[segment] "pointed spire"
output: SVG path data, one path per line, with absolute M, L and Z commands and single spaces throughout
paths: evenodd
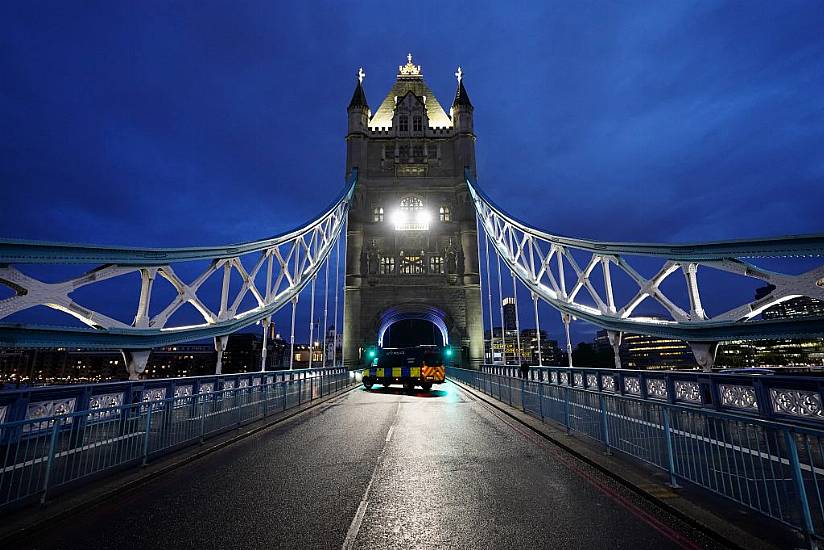
M 360 108 L 364 108 L 368 109 L 368 105 L 362 85 L 363 78 L 366 76 L 361 66 L 357 73 L 358 82 L 349 105 L 347 109 Z
M 457 106 L 473 108 L 467 92 L 463 83 L 463 72 L 460 66 L 459 66 L 455 74 L 458 84 L 455 97 L 452 105 L 453 108 Z

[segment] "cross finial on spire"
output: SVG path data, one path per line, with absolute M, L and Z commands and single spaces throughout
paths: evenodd
M 421 68 L 420 65 L 413 65 L 412 60 L 413 58 L 411 52 L 407 54 L 407 64 L 399 67 L 399 76 L 420 76 L 421 72 Z
M 366 73 L 364 72 L 362 67 L 361 66 L 358 70 L 357 75 L 359 82 L 360 83 L 362 83 L 364 78 L 366 75 Z
M 463 73 L 462 69 L 459 65 L 455 74 L 456 77 L 458 82 L 460 83 L 462 79 Z

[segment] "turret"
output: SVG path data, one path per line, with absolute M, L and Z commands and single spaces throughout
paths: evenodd
M 450 111 L 454 129 L 457 135 L 456 142 L 456 151 L 459 163 L 464 167 L 469 169 L 472 176 L 476 177 L 475 152 L 475 140 L 473 118 L 473 107 L 463 83 L 463 72 L 460 65 L 455 74 L 458 82 L 455 97 Z
M 348 108 L 348 133 L 363 133 L 367 130 L 370 113 L 364 90 L 363 91 L 362 82 L 365 75 L 361 67 L 357 74 L 358 81 Z
M 458 82 L 455 98 L 452 105 L 451 112 L 453 124 L 456 132 L 460 134 L 465 133 L 473 134 L 474 129 L 473 124 L 473 113 L 474 109 L 463 83 L 463 72 L 460 66 L 455 74 Z

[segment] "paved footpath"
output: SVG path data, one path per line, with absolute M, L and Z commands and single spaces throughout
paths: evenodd
M 653 549 L 714 547 L 691 529 L 449 382 L 426 394 L 406 395 L 398 388 L 351 391 L 304 414 L 152 480 L 140 488 L 48 526 L 14 548 L 86 549 L 361 548 L 369 549 L 410 548 L 513 548 Z

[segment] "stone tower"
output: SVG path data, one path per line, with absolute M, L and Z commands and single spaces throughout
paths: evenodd
M 419 65 L 414 65 L 409 53 L 406 64 L 399 67 L 396 82 L 373 115 L 370 111 L 362 84 L 364 73 L 360 69 L 357 84 L 348 108 L 346 174 L 358 170 L 358 182 L 348 220 L 343 352 L 345 365 L 351 369 L 361 364 L 363 348 L 381 343 L 385 331 L 394 322 L 408 318 L 431 321 L 457 350 L 456 363 L 477 368 L 483 357 L 483 336 L 476 219 L 465 179 L 465 169 L 475 178 L 475 137 L 473 129 L 473 108 L 463 83 L 461 68 L 456 74 L 459 83 L 448 115 L 426 84 Z

